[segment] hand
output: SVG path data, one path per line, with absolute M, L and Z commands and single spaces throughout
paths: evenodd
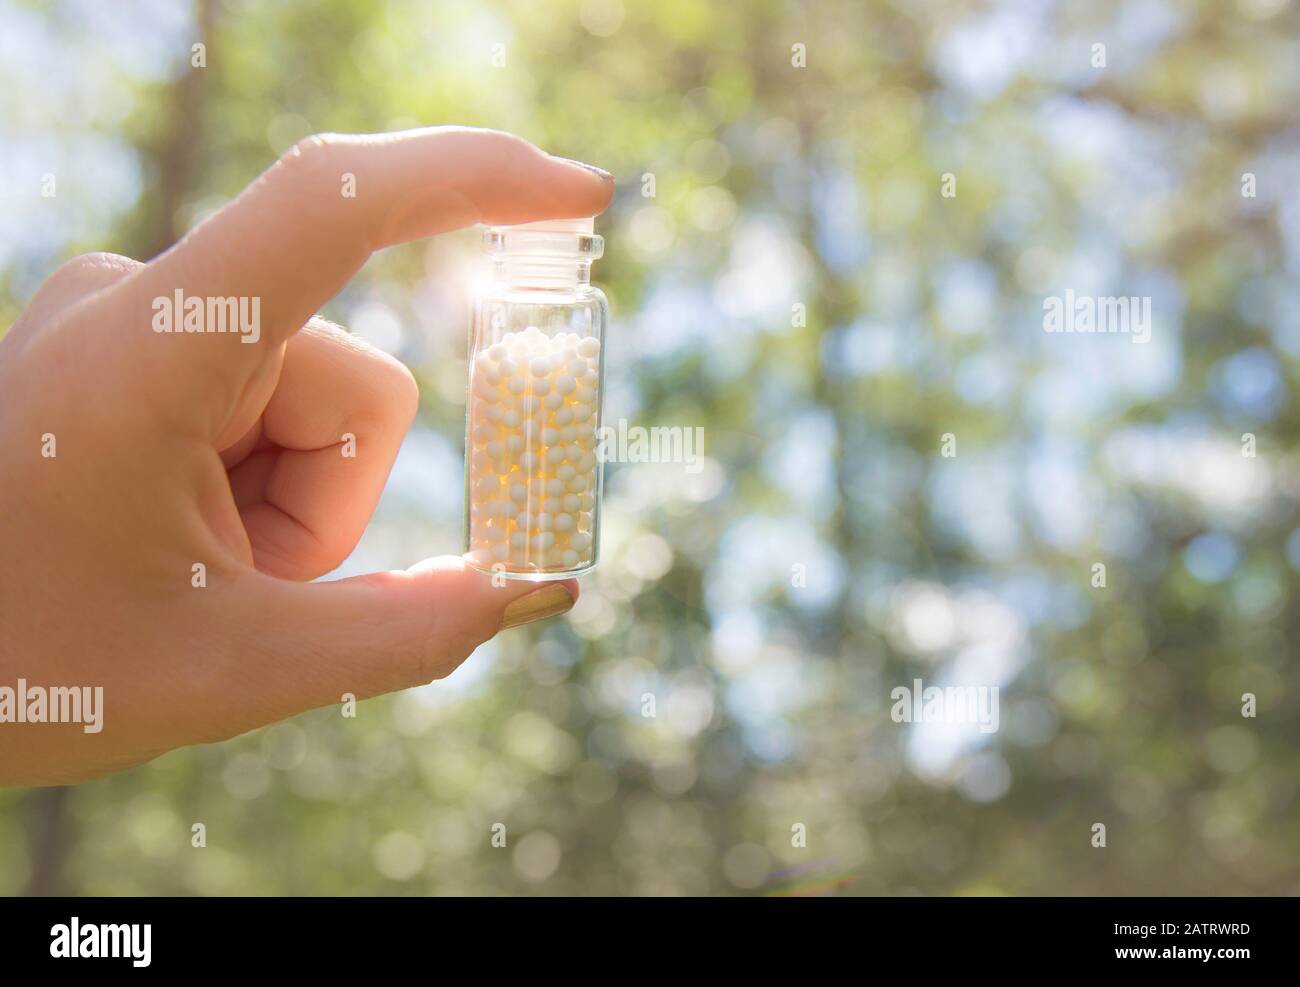
M 297 145 L 226 207 L 148 265 L 109 253 L 77 257 L 52 274 L 0 346 L 0 784 L 66 784 L 134 765 L 181 745 L 222 740 L 307 709 L 396 690 L 445 676 L 500 628 L 565 612 L 577 597 L 576 583 L 494 585 L 456 557 L 434 558 L 408 569 L 322 583 L 304 583 L 330 571 L 348 556 L 365 528 L 417 406 L 417 385 L 402 364 L 313 316 L 379 248 L 480 222 L 505 224 L 595 215 L 609 204 L 614 184 L 607 174 L 545 153 L 508 133 L 438 127 L 389 135 L 313 137 Z M 154 320 L 180 290 L 184 299 L 242 298 L 261 305 L 258 332 L 159 332 Z M 103 687 L 98 733 L 81 723 L 15 723 L 20 678 L 32 689 Z M 341 195 L 347 173 L 355 176 L 355 198 Z M 355 435 L 355 458 L 342 455 L 346 434 Z

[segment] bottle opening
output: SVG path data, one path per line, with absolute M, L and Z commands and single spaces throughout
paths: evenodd
M 537 288 L 567 288 L 589 283 L 591 262 L 603 255 L 603 238 L 594 233 L 594 217 L 574 219 L 549 220 L 517 225 L 489 227 L 485 234 L 485 245 L 493 261 L 497 278 L 513 285 Z

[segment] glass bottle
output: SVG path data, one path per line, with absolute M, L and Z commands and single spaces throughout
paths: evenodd
M 485 231 L 485 245 L 492 262 L 492 279 L 475 296 L 468 350 L 469 382 L 466 425 L 466 554 L 474 568 L 512 578 L 538 580 L 571 577 L 595 566 L 598 554 L 602 468 L 597 452 L 603 397 L 604 330 L 609 317 L 605 294 L 590 284 L 591 263 L 603 254 L 603 241 L 589 218 L 493 227 Z

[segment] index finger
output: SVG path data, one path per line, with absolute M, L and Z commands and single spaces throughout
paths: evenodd
M 519 137 L 502 132 L 453 126 L 375 135 L 319 135 L 300 142 L 226 206 L 117 287 L 110 300 L 144 343 L 134 354 L 146 361 L 152 379 L 190 399 L 198 386 L 234 401 L 257 366 L 331 299 L 376 249 L 478 223 L 503 224 L 592 216 L 606 209 L 614 191 L 612 175 L 547 153 Z M 179 299 L 187 306 L 193 297 L 218 314 L 257 316 L 256 330 L 236 331 L 208 328 L 173 336 L 157 325 Z

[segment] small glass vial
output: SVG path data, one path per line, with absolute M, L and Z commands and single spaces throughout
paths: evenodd
M 468 349 L 469 383 L 466 426 L 466 555 L 474 568 L 512 578 L 538 580 L 569 577 L 594 567 L 598 554 L 602 469 L 598 452 L 603 396 L 604 330 L 609 317 L 605 294 L 590 284 L 590 264 L 604 252 L 591 218 L 488 228 L 484 242 L 492 263 L 492 279 L 475 297 Z

